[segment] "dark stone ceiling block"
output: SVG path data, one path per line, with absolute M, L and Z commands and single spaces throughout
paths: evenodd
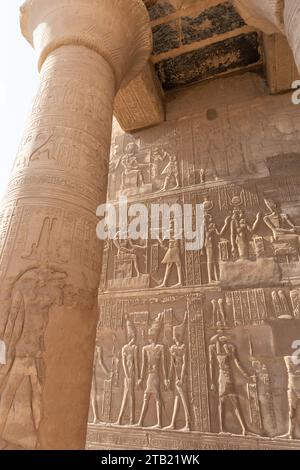
M 162 1 L 159 1 L 148 9 L 150 18 L 152 21 L 157 19 L 171 14 L 175 12 L 176 10 L 172 4 L 170 2 L 161 0 Z
M 196 16 L 186 16 L 181 18 L 182 30 L 182 44 L 189 44 L 231 31 L 244 26 L 245 24 L 243 20 L 229 2 L 217 5 L 206 10 Z
M 233 71 L 259 62 L 261 58 L 259 37 L 257 33 L 253 32 L 245 35 L 240 35 L 212 45 L 172 58 L 164 60 L 156 64 L 156 71 L 164 89 L 168 90 L 193 83 L 210 78 L 219 74 L 229 71 Z
M 166 52 L 172 49 L 180 47 L 180 36 L 178 20 L 167 23 L 163 24 L 157 26 L 153 28 L 152 33 L 153 31 L 153 54 L 156 55 L 161 53 Z

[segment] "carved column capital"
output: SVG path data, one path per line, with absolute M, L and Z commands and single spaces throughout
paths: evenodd
M 251 25 L 267 34 L 271 34 L 280 32 L 284 32 L 283 14 L 284 8 L 284 0 L 233 0 L 234 5 L 247 24 Z
M 124 86 L 143 69 L 152 49 L 152 38 L 147 11 L 142 0 L 27 0 L 21 8 L 21 29 L 24 36 L 35 49 L 39 58 L 39 68 L 40 70 L 48 55 L 60 47 L 68 45 L 77 46 L 83 46 L 100 54 L 110 65 L 116 78 L 117 87 Z

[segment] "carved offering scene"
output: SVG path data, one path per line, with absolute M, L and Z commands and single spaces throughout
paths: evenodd
M 170 296 L 166 295 L 139 297 L 133 296 L 121 297 L 117 300 L 112 296 L 104 296 L 100 302 L 100 315 L 98 324 L 89 423 L 89 442 L 92 447 L 102 448 L 107 443 L 116 448 L 125 448 L 128 443 L 135 448 L 153 446 L 158 449 L 175 442 L 182 449 L 189 448 L 189 438 L 198 449 L 221 448 L 229 435 L 232 440 L 230 448 L 258 448 L 262 445 L 270 450 L 275 447 L 284 448 L 290 440 L 296 441 L 300 439 L 297 409 L 297 378 L 299 374 L 299 367 L 288 354 L 291 345 L 297 338 L 300 322 L 299 316 L 293 314 L 293 291 L 273 291 L 266 289 L 224 292 L 218 288 L 211 291 Z

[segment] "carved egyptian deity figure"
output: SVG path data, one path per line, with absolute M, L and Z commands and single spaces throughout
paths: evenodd
M 33 448 L 38 445 L 37 434 L 41 417 L 41 390 L 44 374 L 43 354 L 44 350 L 44 335 L 48 322 L 49 309 L 52 305 L 63 305 L 63 290 L 67 274 L 57 269 L 52 268 L 48 265 L 42 265 L 38 267 L 29 269 L 21 274 L 14 284 L 11 293 L 11 303 L 7 321 L 2 339 L 6 346 L 7 354 L 6 365 L 2 366 L 2 375 L 4 372 L 4 380 L 1 387 L 0 404 L 0 436 L 5 442 L 5 429 L 10 411 L 14 408 L 14 403 L 18 390 L 26 379 L 29 387 L 27 401 L 32 411 L 32 417 L 30 423 L 22 423 L 34 429 L 34 435 L 30 436 Z
M 169 276 L 173 265 L 175 265 L 177 270 L 177 274 L 178 280 L 177 284 L 176 284 L 171 287 L 177 287 L 182 286 L 182 266 L 180 250 L 180 239 L 176 238 L 175 233 L 174 222 L 172 219 L 170 223 L 169 238 L 169 245 L 167 249 L 166 253 L 161 263 L 167 266 L 166 267 L 163 282 L 157 287 L 159 288 L 166 287 Z M 159 239 L 160 244 L 163 249 L 166 249 L 163 244 L 161 239 Z
M 116 247 L 118 251 L 117 257 L 121 257 L 125 255 L 126 255 L 127 258 L 131 258 L 138 278 L 141 275 L 137 259 L 136 249 L 146 249 L 146 246 L 142 246 L 134 244 L 130 238 L 128 232 L 125 236 L 120 233 L 122 232 L 117 232 L 113 240 L 113 242 Z
M 136 344 L 136 332 L 134 326 L 128 318 L 126 322 L 128 343 L 122 348 L 122 360 L 124 375 L 124 388 L 122 401 L 120 410 L 118 418 L 116 424 L 120 425 L 125 409 L 126 404 L 128 401 L 129 411 L 130 426 L 134 424 L 135 404 L 135 386 L 138 380 L 138 347 Z
M 186 313 L 184 322 L 180 325 L 173 327 L 173 336 L 174 344 L 170 348 L 171 363 L 170 364 L 169 379 L 170 381 L 175 374 L 175 398 L 171 424 L 165 428 L 166 430 L 171 429 L 171 430 L 175 429 L 175 424 L 180 402 L 182 403 L 185 419 L 185 426 L 181 431 L 190 431 L 190 417 L 187 402 L 183 388 L 183 384 L 186 373 L 186 369 L 187 365 L 186 360 L 186 347 L 183 341 L 186 317 Z
M 141 168 L 144 164 L 139 164 L 137 160 L 137 154 L 138 148 L 137 144 L 133 143 L 129 143 L 126 147 L 125 154 L 121 160 L 121 165 L 123 166 L 122 181 L 122 189 L 127 186 L 126 181 L 126 177 L 135 174 L 137 175 L 137 185 L 143 185 L 144 181 L 143 174 Z
M 300 234 L 300 227 L 295 225 L 291 220 L 287 214 L 281 213 L 275 202 L 269 199 L 265 199 L 265 203 L 270 212 L 264 217 L 264 221 L 267 226 L 272 232 L 273 237 L 273 241 L 277 241 L 281 239 L 284 240 L 288 234 L 296 234 L 294 235 Z
M 161 393 L 160 389 L 161 385 L 160 374 L 160 370 L 162 372 L 164 383 L 166 390 L 169 386 L 169 382 L 166 375 L 165 362 L 164 346 L 157 343 L 157 338 L 160 330 L 162 313 L 160 314 L 148 331 L 149 345 L 143 347 L 142 354 L 142 360 L 141 377 L 138 383 L 140 385 L 142 384 L 145 374 L 147 375 L 146 388 L 144 392 L 143 404 L 140 417 L 137 426 L 142 426 L 148 409 L 150 398 L 153 397 L 155 401 L 156 407 L 157 423 L 152 428 L 161 428 L 162 424 L 161 413 Z
M 215 336 L 211 339 L 209 348 L 210 364 L 210 374 L 212 385 L 210 390 L 215 391 L 214 382 L 214 373 L 213 375 L 215 361 L 218 368 L 218 386 L 219 408 L 219 414 L 220 430 L 224 434 L 226 403 L 230 404 L 241 427 L 243 435 L 246 435 L 246 427 L 242 415 L 235 386 L 235 381 L 233 371 L 233 364 L 248 382 L 251 379 L 243 369 L 238 359 L 235 346 L 229 342 L 228 338 L 220 333 Z
M 175 185 L 169 189 L 177 189 L 180 187 L 179 176 L 179 172 L 178 168 L 177 157 L 174 155 L 168 155 L 169 161 L 168 163 L 162 172 L 162 176 L 163 174 L 165 176 L 165 180 L 162 189 L 159 191 L 164 191 L 168 189 L 168 186 L 173 177 L 175 184 Z
M 152 178 L 159 178 L 160 175 L 159 170 L 160 163 L 164 160 L 167 155 L 167 154 L 164 150 L 159 148 L 160 147 L 156 147 L 153 152 L 152 157 L 151 170 L 151 174 Z
M 101 346 L 96 346 L 96 352 L 94 357 L 93 370 L 93 376 L 91 392 L 91 405 L 93 416 L 93 424 L 95 424 L 101 420 L 99 420 L 98 405 L 98 401 L 97 372 L 97 366 L 99 365 L 105 374 L 109 374 L 108 370 L 104 364 L 102 354 L 102 350 Z
M 230 217 L 228 217 L 225 221 L 224 227 L 219 232 L 210 214 L 204 214 L 204 244 L 206 256 L 208 276 L 208 280 L 209 284 L 215 281 L 219 281 L 219 246 L 218 246 L 220 239 L 227 227 Z
M 295 439 L 295 430 L 299 424 L 297 419 L 300 406 L 300 365 L 297 357 L 290 357 L 286 356 L 288 357 L 284 357 L 286 367 L 288 375 L 288 389 L 287 393 L 289 406 L 289 427 L 288 432 L 284 435 L 279 437 L 285 438 Z
M 231 242 L 232 252 L 233 256 L 242 259 L 249 259 L 249 248 L 250 242 L 260 220 L 261 213 L 258 213 L 255 221 L 251 228 L 245 218 L 243 211 L 238 209 L 234 209 L 233 214 L 231 218 Z

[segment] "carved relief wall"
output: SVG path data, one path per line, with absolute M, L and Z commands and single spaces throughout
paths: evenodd
M 299 387 L 300 367 L 292 358 L 294 341 L 300 340 L 300 117 L 298 108 L 292 105 L 290 95 L 269 96 L 263 80 L 254 73 L 215 81 L 168 95 L 167 115 L 165 124 L 131 135 L 124 134 L 115 125 L 110 164 L 109 200 L 115 203 L 120 195 L 126 195 L 130 202 L 203 203 L 205 210 L 204 247 L 198 251 L 186 251 L 185 240 L 178 241 L 115 239 L 106 243 L 99 298 L 99 316 L 87 444 L 87 448 L 216 449 L 245 449 L 300 448 Z

